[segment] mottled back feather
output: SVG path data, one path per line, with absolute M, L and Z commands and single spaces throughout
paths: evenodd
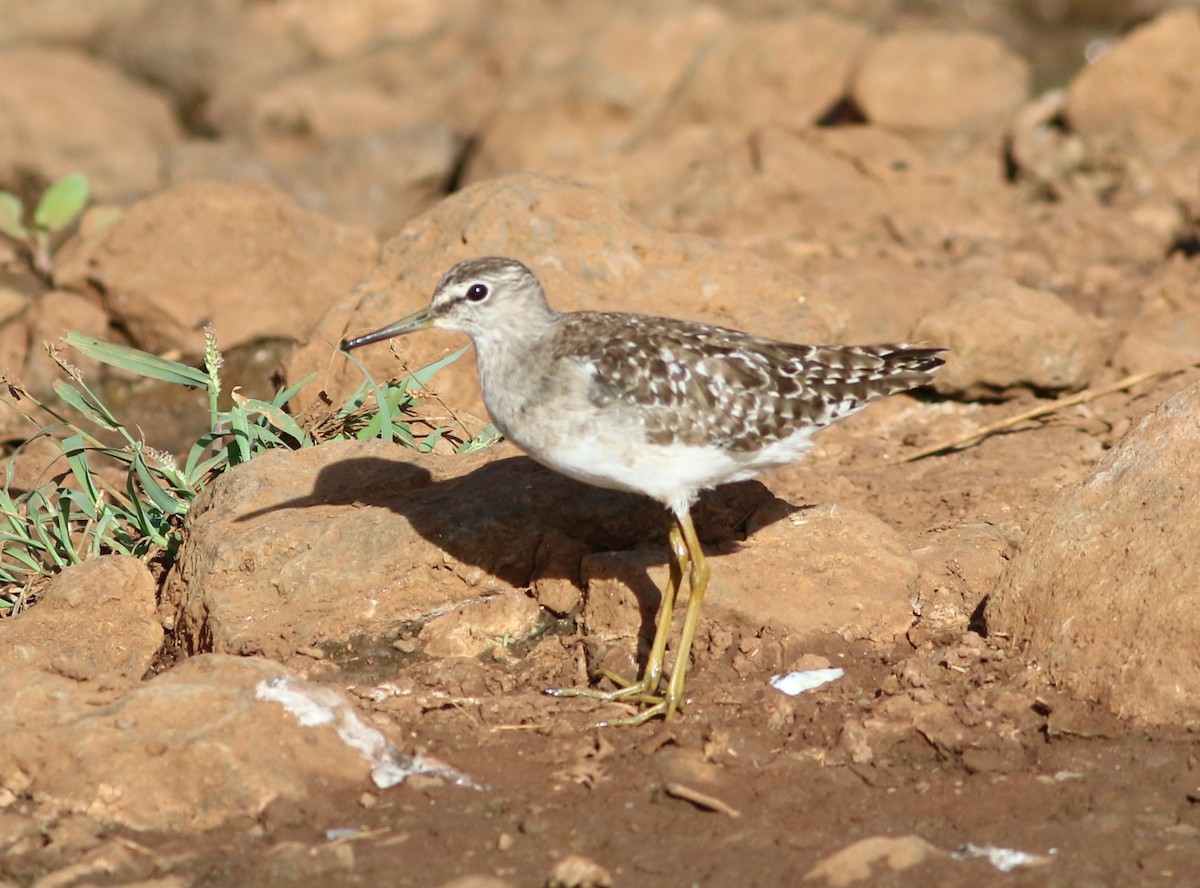
M 592 375 L 588 398 L 598 408 L 622 404 L 638 410 L 651 443 L 712 446 L 736 452 L 751 452 L 788 436 L 801 427 L 816 430 L 856 411 L 875 400 L 925 384 L 943 360 L 938 356 L 942 349 L 899 344 L 860 346 L 817 346 L 786 343 L 718 327 L 665 318 L 623 314 L 582 312 L 566 314 L 549 350 L 556 359 L 577 359 Z

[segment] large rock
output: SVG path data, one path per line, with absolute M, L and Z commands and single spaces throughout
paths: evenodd
M 9 188 L 24 186 L 31 177 L 44 185 L 70 173 L 83 172 L 87 176 L 93 198 L 104 201 L 140 196 L 158 186 L 158 155 L 167 145 L 181 137 L 167 97 L 78 52 L 65 49 L 16 46 L 0 50 L 0 105 L 4 110 L 5 125 L 0 126 L 0 183 Z
M 560 528 L 593 547 L 618 549 L 644 537 L 665 536 L 661 508 L 648 500 L 593 488 L 552 473 L 506 448 L 465 456 L 424 454 L 376 441 L 324 445 L 296 452 L 273 452 L 234 469 L 216 481 L 190 512 L 187 537 L 164 587 L 163 599 L 176 608 L 176 636 L 189 650 L 261 655 L 301 664 L 316 645 L 339 647 L 356 638 L 386 642 L 404 625 L 426 624 L 419 641 L 438 655 L 472 655 L 500 643 L 505 635 L 517 640 L 531 633 L 535 608 L 526 591 L 536 577 L 573 573 L 571 564 L 538 554 L 544 536 Z
M 265 184 L 186 183 L 157 194 L 134 205 L 115 223 L 71 245 L 62 255 L 58 277 L 63 286 L 79 289 L 99 288 L 105 310 L 139 347 L 156 352 L 178 349 L 194 352 L 204 347 L 200 327 L 212 322 L 223 349 L 264 337 L 302 336 L 331 299 L 344 292 L 370 269 L 378 247 L 369 232 L 338 225 L 315 212 L 303 210 L 275 188 Z
M 637 4 L 610 6 L 575 4 L 576 28 L 542 33 L 539 43 L 524 54 L 516 71 L 505 82 L 501 98 L 482 133 L 465 172 L 466 181 L 480 181 L 501 174 L 517 172 L 550 172 L 576 168 L 591 158 L 617 151 L 638 135 L 677 90 L 698 53 L 726 23 L 725 16 L 709 5 Z M 545 25 L 528 21 L 526 29 L 538 33 Z
M 181 107 L 193 108 L 228 83 L 261 82 L 269 76 L 298 65 L 307 53 L 286 29 L 272 23 L 257 5 L 223 0 L 198 0 L 183 4 L 167 0 L 148 0 L 132 13 L 124 15 L 102 36 L 101 51 L 122 67 L 147 80 L 165 85 L 176 97 Z
M 1079 74 L 1070 84 L 1066 116 L 1090 150 L 1099 155 L 1129 153 L 1158 163 L 1200 149 L 1200 69 L 1195 62 L 1200 55 L 1200 13 L 1195 8 L 1172 10 L 1137 28 Z
M 914 329 L 912 338 L 948 347 L 951 357 L 933 380 L 933 387 L 941 393 L 966 398 L 995 397 L 1022 386 L 1039 391 L 1077 390 L 1086 387 L 1103 356 L 1099 331 L 1089 320 L 1052 293 L 1031 289 L 1008 280 L 993 278 L 984 281 L 975 291 L 953 295 L 942 308 L 923 317 Z
M 32 671 L 0 671 L 0 734 L 8 751 L 0 765 L 0 789 L 33 800 L 45 820 L 76 813 L 135 830 L 196 831 L 257 817 L 273 802 L 318 809 L 328 805 L 328 794 L 392 786 L 409 774 L 432 769 L 423 760 L 399 754 L 376 729 L 363 722 L 347 699 L 333 689 L 304 682 L 277 664 L 252 658 L 196 657 L 126 693 Z M 442 776 L 455 778 L 443 767 Z
M 360 135 L 350 135 L 315 144 L 306 152 L 298 153 L 292 145 L 282 158 L 238 140 L 183 143 L 169 151 L 164 161 L 164 174 L 169 184 L 198 180 L 257 181 L 265 179 L 280 187 L 302 206 L 320 212 L 347 225 L 357 226 L 390 237 L 400 226 L 443 196 L 459 163 L 464 140 L 443 124 L 396 127 L 381 119 L 378 131 Z
M 1011 638 L 1044 668 L 1052 681 L 1082 698 L 1098 701 L 1120 715 L 1148 723 L 1200 725 L 1200 562 L 1195 544 L 1200 534 L 1200 385 L 1194 385 L 1164 402 L 1100 460 L 1086 480 L 1063 491 L 1029 533 L 989 602 L 985 613 L 989 632 Z
M 464 456 L 424 454 L 371 440 L 269 454 L 228 472 L 192 507 L 185 544 L 163 590 L 164 603 L 176 609 L 175 637 L 189 650 L 269 656 L 303 669 L 324 656 L 371 650 L 373 657 L 396 656 L 393 645 L 433 657 L 474 656 L 533 636 L 540 628 L 539 600 L 558 614 L 577 612 L 591 643 L 603 643 L 628 660 L 639 650 L 633 639 L 651 632 L 667 574 L 666 518 L 662 507 L 647 498 L 596 488 L 563 477 L 505 448 Z M 703 619 L 717 625 L 780 629 L 799 642 L 832 633 L 890 648 L 911 627 L 918 566 L 898 534 L 874 516 L 837 505 L 795 511 L 756 482 L 745 482 L 700 499 L 696 524 L 710 550 L 713 577 Z M 750 515 L 751 535 L 743 544 L 732 543 L 735 530 Z
M 1113 357 L 1113 365 L 1127 374 L 1178 370 L 1200 363 L 1200 278 L 1197 274 L 1196 261 L 1178 255 L 1157 267 L 1138 294 L 1139 307 Z
M 650 130 L 649 137 L 667 135 L 682 126 L 701 122 L 742 135 L 764 125 L 799 127 L 813 125 L 845 96 L 852 69 L 871 37 L 861 24 L 822 13 L 742 21 L 726 26 L 708 42 L 670 96 Z
M 909 134 L 939 134 L 961 139 L 998 131 L 1028 96 L 1031 77 L 1029 63 L 1008 49 L 1000 39 L 986 34 L 937 30 L 900 30 L 883 38 L 867 52 L 854 76 L 853 99 L 869 122 Z
M 919 568 L 899 535 L 881 520 L 863 511 L 832 505 L 794 510 L 777 500 L 763 507 L 756 519 L 766 518 L 770 523 L 752 533 L 744 542 L 709 556 L 711 579 L 701 621 L 743 626 L 753 634 L 768 626 L 780 629 L 802 644 L 836 633 L 848 641 L 866 640 L 885 649 L 900 641 L 914 621 L 913 602 Z M 649 636 L 667 574 L 663 547 L 588 555 L 580 566 L 586 591 L 581 618 L 592 642 L 617 641 L 632 651 L 625 641 L 639 634 Z M 681 616 L 688 595 L 686 584 L 678 599 L 676 617 Z
M 1024 233 L 1013 214 L 1021 205 L 1014 190 L 998 190 L 999 172 L 994 147 L 981 147 L 966 161 L 950 166 L 933 157 L 914 138 L 876 125 L 799 127 L 766 122 L 747 133 L 721 124 L 698 123 L 652 134 L 620 154 L 605 156 L 558 172 L 620 198 L 646 225 L 705 235 L 726 244 L 741 246 L 801 271 L 812 261 L 827 257 L 846 260 L 870 270 L 876 257 L 885 256 L 913 267 L 940 268 L 951 254 L 997 254 Z
M 139 679 L 146 674 L 161 645 L 164 632 L 156 617 L 156 584 L 145 564 L 128 556 L 112 555 L 87 560 L 64 570 L 45 589 L 36 605 L 12 619 L 0 621 L 0 669 L 33 668 L 54 672 L 78 680 L 101 677 Z

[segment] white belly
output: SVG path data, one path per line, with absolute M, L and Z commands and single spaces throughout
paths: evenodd
M 716 448 L 650 444 L 642 440 L 607 437 L 601 442 L 592 437 L 578 437 L 547 449 L 524 448 L 541 463 L 569 477 L 604 488 L 625 490 L 645 494 L 672 508 L 687 508 L 699 491 L 724 483 L 751 478 L 766 469 L 795 461 L 810 448 L 813 429 L 799 432 L 756 453 L 737 453 Z

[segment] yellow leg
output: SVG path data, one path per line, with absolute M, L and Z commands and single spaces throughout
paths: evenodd
M 641 681 L 636 682 L 630 681 L 605 670 L 598 670 L 597 675 L 606 678 L 624 688 L 640 685 L 646 695 L 656 695 L 663 676 L 665 653 L 668 642 L 677 592 L 689 568 L 689 555 L 679 524 L 672 518 L 669 529 L 668 537 L 673 557 L 670 567 L 668 582 L 661 599 L 653 640 Z
M 584 696 L 614 702 L 644 704 L 651 707 L 635 716 L 603 722 L 597 726 L 641 724 L 667 711 L 667 700 L 658 693 L 664 670 L 665 652 L 669 638 L 675 601 L 684 576 L 693 577 L 690 548 L 686 540 L 686 530 L 673 514 L 668 535 L 673 557 L 670 566 L 669 578 L 661 600 L 651 647 L 641 679 L 633 681 L 604 670 L 597 671 L 596 677 L 604 677 L 620 686 L 616 691 L 601 691 L 589 688 L 561 688 L 547 689 L 546 693 L 558 697 Z
M 689 554 L 690 568 L 689 585 L 690 593 L 679 645 L 666 696 L 664 718 L 670 720 L 684 701 L 684 688 L 686 671 L 689 664 L 690 651 L 698 624 L 699 616 L 710 575 L 710 571 L 692 522 L 689 510 L 677 517 L 685 544 Z

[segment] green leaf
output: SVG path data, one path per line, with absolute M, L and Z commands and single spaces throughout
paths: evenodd
M 438 428 L 425 437 L 418 446 L 418 451 L 424 453 L 430 453 L 444 434 L 444 429 Z
M 184 478 L 189 486 L 196 488 L 207 474 L 217 466 L 228 462 L 228 451 L 220 448 L 214 455 L 206 459 L 209 447 L 224 438 L 223 432 L 208 432 L 201 436 L 193 445 L 187 457 L 183 471 Z
M 357 435 L 359 440 L 366 440 L 377 436 L 389 442 L 394 440 L 394 431 L 389 408 L 380 386 L 375 381 L 364 365 L 354 355 L 347 353 L 346 357 L 357 366 L 364 376 L 367 387 L 374 393 L 378 411 L 368 425 L 370 432 L 365 429 L 359 431 Z
M 103 404 L 94 398 L 90 398 L 74 386 L 62 380 L 56 380 L 53 385 L 55 391 L 62 401 L 77 411 L 90 421 L 108 430 L 118 430 L 119 422 L 112 415 Z
M 77 563 L 81 560 L 74 547 L 71 534 L 73 519 L 70 499 L 59 497 L 58 508 L 54 515 L 54 538 L 58 544 L 55 548 L 58 555 L 66 558 L 66 563 L 73 564 Z
M 86 177 L 80 173 L 73 173 L 53 183 L 43 194 L 35 210 L 34 223 L 37 228 L 49 232 L 56 232 L 66 227 L 79 216 L 87 202 L 89 194 L 89 187 Z
M 273 449 L 292 449 L 271 423 L 261 422 L 256 422 L 249 427 L 251 438 L 258 445 L 254 450 L 253 455 L 256 456 Z
M 147 353 L 140 350 L 104 341 L 72 330 L 65 335 L 64 342 L 84 355 L 135 374 L 175 384 L 204 389 L 208 387 L 209 377 L 205 371 Z
M 35 548 L 40 547 L 38 543 L 32 536 L 18 532 L 0 532 L 0 541 L 19 543 L 24 547 L 28 548 L 32 547 Z
M 308 446 L 310 442 L 307 435 L 298 425 L 293 418 L 279 407 L 257 399 L 248 398 L 239 400 L 248 412 L 260 414 L 264 418 L 275 428 L 296 440 L 301 447 Z
M 6 191 L 0 191 L 0 232 L 18 241 L 23 241 L 28 237 L 29 231 L 22 222 L 24 214 L 24 208 L 19 198 L 13 193 Z
M 478 430 L 474 436 L 460 446 L 458 452 L 462 454 L 478 451 L 497 443 L 503 437 L 494 425 L 489 423 Z
M 153 475 L 142 454 L 139 452 L 134 455 L 133 468 L 140 486 L 159 511 L 166 515 L 183 514 L 186 510 L 186 505 L 180 502 L 165 489 Z
M 85 501 L 89 504 L 83 508 L 89 518 L 94 518 L 96 514 L 96 502 L 98 498 L 91 470 L 88 464 L 86 444 L 81 434 L 76 434 L 64 440 L 61 445 L 71 471 L 83 492 Z
M 235 465 L 240 464 L 251 458 L 251 449 L 252 437 L 250 431 L 248 419 L 243 411 L 233 410 L 227 414 L 223 414 L 229 422 L 229 442 L 230 464 Z
M 22 564 L 28 571 L 36 574 L 42 572 L 42 564 L 29 555 L 21 548 L 6 548 L 3 553 L 8 557 L 10 557 Z

